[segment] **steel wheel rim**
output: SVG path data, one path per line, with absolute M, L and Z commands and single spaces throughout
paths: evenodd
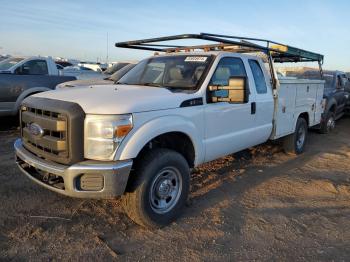
M 150 205 L 153 211 L 158 214 L 163 214 L 169 212 L 177 203 L 181 195 L 182 189 L 182 177 L 179 170 L 174 167 L 166 167 L 159 171 L 157 175 L 154 178 L 151 185 L 150 194 Z
M 301 149 L 303 146 L 305 142 L 306 134 L 306 130 L 304 126 L 301 126 L 298 131 L 297 146 L 298 149 Z
M 327 124 L 327 128 L 329 131 L 334 129 L 335 127 L 335 121 L 333 116 L 332 116 L 328 119 Z

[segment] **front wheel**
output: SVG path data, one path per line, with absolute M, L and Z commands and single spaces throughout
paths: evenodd
M 179 216 L 189 194 L 190 176 L 190 170 L 186 159 L 180 154 L 174 151 L 166 149 L 156 149 L 151 151 L 136 163 L 135 174 L 134 180 L 129 191 L 123 197 L 124 208 L 129 217 L 136 223 L 149 228 L 158 228 L 167 225 Z
M 297 154 L 301 154 L 304 150 L 306 142 L 308 129 L 307 123 L 305 119 L 303 118 L 298 118 L 295 131 L 294 133 L 290 135 L 285 137 L 283 141 L 283 146 L 284 150 L 286 153 Z
M 328 112 L 325 118 L 321 124 L 320 133 L 325 134 L 327 134 L 331 132 L 335 127 L 335 114 L 332 112 Z

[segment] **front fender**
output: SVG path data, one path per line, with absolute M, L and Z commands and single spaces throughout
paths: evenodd
M 204 160 L 204 150 L 200 131 L 192 122 L 181 116 L 171 116 L 167 115 L 169 116 L 159 117 L 147 122 L 130 133 L 118 149 L 114 159 L 117 160 L 122 160 L 133 159 L 137 157 L 139 153 L 146 144 L 156 137 L 163 134 L 171 132 L 180 132 L 188 136 L 192 142 L 195 152 L 195 160 L 194 162 L 195 166 L 203 162 Z
M 28 89 L 22 92 L 20 96 L 17 99 L 13 111 L 15 115 L 19 110 L 21 104 L 24 99 L 29 96 L 33 94 L 41 92 L 49 91 L 52 90 L 46 87 L 35 87 Z
M 338 105 L 336 99 L 333 97 L 331 98 L 327 101 L 326 108 L 324 112 L 324 113 L 328 113 L 331 107 L 335 106 L 335 112 L 336 114 L 337 107 Z

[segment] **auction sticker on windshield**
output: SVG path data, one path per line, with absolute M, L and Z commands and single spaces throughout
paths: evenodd
M 187 58 L 183 61 L 188 62 L 204 62 L 206 61 L 208 57 L 192 56 L 188 56 L 190 57 L 185 57 Z

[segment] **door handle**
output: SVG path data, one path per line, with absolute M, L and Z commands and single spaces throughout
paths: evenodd
M 251 114 L 255 114 L 256 112 L 256 102 L 252 102 L 251 105 Z

